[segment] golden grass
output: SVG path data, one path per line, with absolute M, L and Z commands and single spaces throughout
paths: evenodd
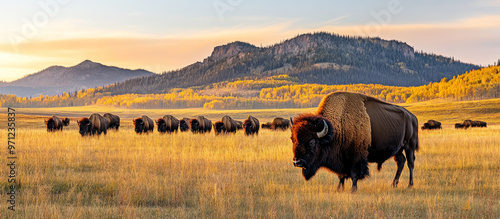
M 407 190 L 408 168 L 404 169 L 400 182 L 400 188 L 392 189 L 390 185 L 397 169 L 392 159 L 387 161 L 379 173 L 371 163 L 371 177 L 359 182 L 357 194 L 350 193 L 350 180 L 346 185 L 346 192 L 336 192 L 337 176 L 322 169 L 308 182 L 303 179 L 300 169 L 294 168 L 291 162 L 292 152 L 289 131 L 281 132 L 261 131 L 258 137 L 245 137 L 241 131 L 233 135 L 217 136 L 213 134 L 197 135 L 189 133 L 136 135 L 130 126 L 125 127 L 118 132 L 110 131 L 107 136 L 84 138 L 80 137 L 75 128 L 55 133 L 48 133 L 42 128 L 25 128 L 20 126 L 17 133 L 19 175 L 22 181 L 22 187 L 17 198 L 19 204 L 15 213 L 8 211 L 5 201 L 0 202 L 0 217 L 35 218 L 164 218 L 168 217 L 193 218 L 239 218 L 243 217 L 272 218 L 312 217 L 353 218 L 500 218 L 500 187 L 498 183 L 500 164 L 500 126 L 463 130 L 448 129 L 420 132 L 420 151 L 416 153 L 415 186 Z M 6 180 L 1 180 L 3 198 L 5 194 Z M 6 176 L 7 168 L 0 168 L 0 175 Z M 2 131 L 2 140 L 7 135 Z

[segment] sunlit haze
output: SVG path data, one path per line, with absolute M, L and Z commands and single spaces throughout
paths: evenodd
M 496 0 L 463 1 L 397 0 L 371 1 L 278 1 L 220 0 L 198 1 L 156 1 L 37 0 L 33 1 L 4 1 L 0 11 L 0 81 L 11 81 L 36 72 L 53 65 L 73 66 L 87 59 L 107 65 L 133 69 L 144 69 L 157 73 L 177 69 L 204 59 L 210 55 L 213 47 L 235 41 L 243 41 L 259 46 L 268 46 L 304 33 L 323 31 L 345 35 L 379 37 L 390 40 L 395 39 L 409 44 L 417 50 L 452 57 L 461 61 L 486 66 L 500 60 L 500 3 Z

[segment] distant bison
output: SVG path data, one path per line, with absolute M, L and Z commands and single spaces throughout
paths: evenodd
M 464 128 L 466 129 L 470 127 L 487 127 L 487 123 L 482 121 L 465 120 L 464 121 L 462 124 L 458 123 L 456 124 L 455 123 L 455 128 Z M 461 125 L 457 125 L 459 124 Z
M 259 129 L 259 120 L 256 118 L 252 116 L 248 116 L 248 118 L 243 122 L 245 131 L 246 136 L 247 135 L 251 135 L 255 134 L 258 135 Z
M 464 128 L 463 124 L 461 123 L 456 123 L 455 126 L 456 129 L 463 128 Z
M 91 135 L 92 133 L 92 124 L 88 117 L 84 117 L 77 121 L 77 123 L 79 128 L 79 132 L 81 135 L 82 136 Z
M 428 120 L 426 123 L 425 122 L 421 128 L 422 130 L 429 129 L 429 130 L 436 129 L 442 129 L 441 124 L 440 122 L 433 120 Z
M 237 129 L 237 125 L 236 121 L 231 118 L 230 116 L 226 115 L 221 118 L 221 122 L 223 123 L 224 127 L 224 132 L 227 133 L 231 132 L 232 133 L 236 133 Z
M 212 122 L 204 117 L 205 116 L 198 116 L 195 118 L 191 119 L 190 124 L 192 133 L 201 133 L 210 132 L 212 128 Z
M 91 123 L 91 127 L 90 125 L 92 135 L 96 134 L 99 135 L 102 133 L 107 134 L 107 130 L 109 125 L 109 119 L 106 118 L 97 113 L 93 113 L 89 118 L 89 119 Z
M 237 125 L 237 130 L 243 129 L 243 123 L 244 122 L 240 121 L 235 120 L 235 121 Z
M 70 119 L 69 118 L 65 118 L 61 120 L 63 124 L 63 126 L 69 126 L 70 122 Z
M 45 120 L 44 121 L 46 125 L 47 131 L 50 132 L 58 130 L 63 130 L 63 122 L 60 118 L 56 116 L 52 116 Z M 69 125 L 69 120 L 68 123 Z
M 293 162 L 294 166 L 302 168 L 302 173 L 305 179 L 309 180 L 317 171 L 321 167 L 325 167 L 338 175 L 339 181 L 338 190 L 344 189 L 344 180 L 351 178 L 353 183 L 352 191 L 357 190 L 357 181 L 369 176 L 368 162 L 378 163 L 378 170 L 387 159 L 394 157 L 398 167 L 392 186 L 397 186 L 403 168 L 406 161 L 410 170 L 409 179 L 409 188 L 413 185 L 414 152 L 418 149 L 418 122 L 416 117 L 406 109 L 362 94 L 343 92 L 335 92 L 325 96 L 318 107 L 316 114 L 303 114 L 293 119 L 292 133 L 293 151 L 294 155 Z
M 140 134 L 144 133 L 148 133 L 148 131 L 149 131 L 153 132 L 154 128 L 154 123 L 152 119 L 145 115 L 142 116 L 133 120 L 134 127 L 135 132 Z
M 175 131 L 176 132 L 178 131 L 179 125 L 179 120 L 173 116 L 171 115 L 165 115 L 164 117 L 157 120 L 156 122 L 158 129 L 157 127 L 158 132 L 163 133 L 167 132 L 170 133 Z
M 114 115 L 110 113 L 106 113 L 102 116 L 109 120 L 109 124 L 108 129 L 113 129 L 118 130 L 120 126 L 120 117 L 116 115 Z
M 279 117 L 277 117 L 271 122 L 264 123 L 260 126 L 264 129 L 279 130 L 285 130 L 289 128 L 290 126 L 290 120 Z
M 179 121 L 179 128 L 181 132 L 189 131 L 190 127 L 190 119 L 188 118 L 183 118 L 183 119 Z
M 213 124 L 215 133 L 217 135 L 222 133 L 225 132 L 224 123 L 222 121 L 218 121 Z

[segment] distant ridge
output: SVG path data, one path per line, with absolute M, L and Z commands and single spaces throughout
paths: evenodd
M 142 69 L 133 70 L 104 65 L 90 60 L 86 60 L 72 67 L 52 66 L 33 74 L 28 75 L 20 79 L 7 83 L 0 84 L 0 93 L 7 94 L 12 94 L 23 97 L 46 95 L 57 95 L 66 92 L 71 92 L 83 89 L 108 85 L 134 78 L 153 75 L 153 73 Z
M 197 62 L 179 70 L 167 72 L 160 75 L 153 75 L 148 77 L 132 79 L 103 89 L 112 94 L 139 93 L 139 94 L 168 92 L 171 88 L 182 88 L 198 86 L 205 86 L 215 83 L 246 78 L 259 79 L 275 75 L 287 75 L 298 78 L 301 83 L 314 83 L 331 85 L 340 84 L 378 84 L 398 86 L 418 86 L 438 81 L 445 77 L 449 78 L 480 67 L 476 65 L 461 62 L 448 57 L 420 52 L 415 52 L 413 47 L 403 42 L 373 38 L 343 36 L 322 32 L 311 34 L 303 34 L 268 47 L 259 47 L 243 42 L 238 41 L 215 47 L 211 55 L 201 62 Z

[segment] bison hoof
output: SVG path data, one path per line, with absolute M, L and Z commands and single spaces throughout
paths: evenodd
M 400 181 L 396 180 L 394 182 L 393 180 L 392 186 L 393 188 L 397 188 L 398 182 Z

